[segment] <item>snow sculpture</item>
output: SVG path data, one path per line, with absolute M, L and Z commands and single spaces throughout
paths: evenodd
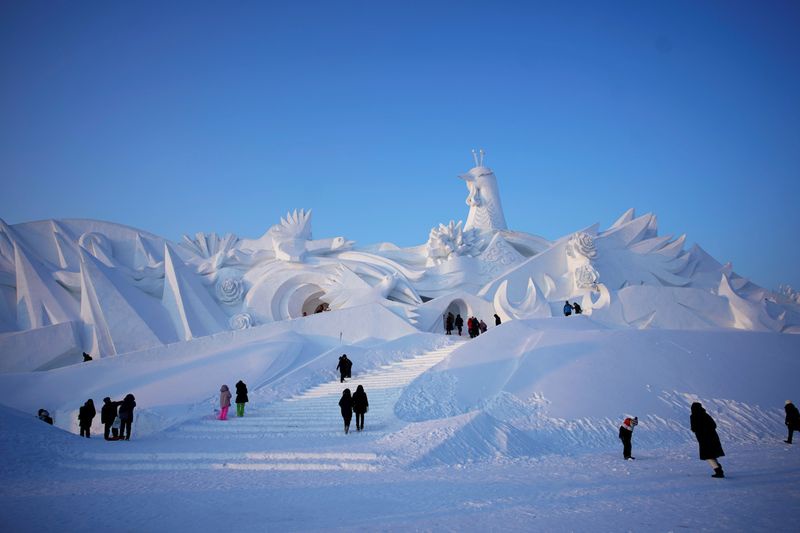
M 279 224 L 273 226 L 259 239 L 255 241 L 244 240 L 240 243 L 239 248 L 245 250 L 254 251 L 271 249 L 276 259 L 289 262 L 303 262 L 306 255 L 321 255 L 346 249 L 352 246 L 353 242 L 340 237 L 318 240 L 312 240 L 311 225 L 311 210 L 306 211 L 302 209 L 287 213 L 286 217 L 282 217 Z
M 575 283 L 578 288 L 583 289 L 596 289 L 600 277 L 599 274 L 590 263 L 580 265 L 574 272 Z
M 526 294 L 522 301 L 517 304 L 510 302 L 507 295 L 508 281 L 504 281 L 500 286 L 495 294 L 493 302 L 497 312 L 503 321 L 507 321 L 515 319 L 540 318 L 544 318 L 552 316 L 552 312 L 549 305 L 544 300 L 541 296 L 533 280 L 529 278 Z
M 475 229 L 465 231 L 462 227 L 463 221 L 456 223 L 452 220 L 447 225 L 441 224 L 431 229 L 427 244 L 428 266 L 439 264 L 456 256 L 472 256 L 478 253 L 482 240 Z
M 250 314 L 246 313 L 239 313 L 230 318 L 229 324 L 232 330 L 241 330 L 250 328 L 253 324 L 253 320 Z
M 237 305 L 241 300 L 244 293 L 244 286 L 242 280 L 239 278 L 226 277 L 218 280 L 216 286 L 216 295 L 218 300 L 224 304 L 229 305 Z
M 210 295 L 192 270 L 184 264 L 170 246 L 165 244 L 165 285 L 162 300 L 164 307 L 168 310 L 176 330 L 181 338 L 185 340 L 208 335 L 221 331 L 227 319 L 219 307 L 214 303 Z
M 303 316 L 325 308 L 333 311 L 366 305 L 381 306 L 418 328 L 440 331 L 443 312 L 461 304 L 485 319 L 496 313 L 504 320 L 559 316 L 563 300 L 578 301 L 592 320 L 617 327 L 690 329 L 727 328 L 800 333 L 800 298 L 793 289 L 772 294 L 733 272 L 731 264 L 721 264 L 696 245 L 684 251 L 685 237 L 659 236 L 656 216 L 627 210 L 605 231 L 593 225 L 553 241 L 507 228 L 495 175 L 483 162 L 483 150 L 473 153 L 475 166 L 461 177 L 467 184 L 469 212 L 465 223 L 452 221 L 432 228 L 425 243 L 405 249 L 388 243 L 357 248 L 343 237 L 312 239 L 310 210 L 290 211 L 256 240 L 228 234 L 198 233 L 177 245 L 146 232 L 107 222 L 80 220 L 49 220 L 10 226 L 0 219 L 0 351 L 29 349 L 30 370 L 42 367 L 42 350 L 57 325 L 66 343 L 62 354 L 82 348 L 102 357 Z M 4 368 L 23 369 L 24 353 Z
M 473 149 L 473 154 L 475 166 L 466 173 L 458 177 L 465 180 L 469 192 L 466 202 L 470 209 L 464 230 L 476 229 L 482 232 L 490 232 L 500 230 L 506 230 L 507 226 L 502 208 L 497 180 L 492 170 L 482 165 L 485 153 L 481 148 L 479 157 Z

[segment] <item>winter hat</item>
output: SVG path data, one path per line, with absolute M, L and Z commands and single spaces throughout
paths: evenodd
M 634 426 L 638 425 L 638 417 L 633 417 L 631 424 Z
M 221 390 L 220 388 L 221 393 L 222 391 L 226 391 L 228 390 L 228 386 L 226 385 L 222 385 Z
M 787 405 L 792 403 L 791 400 L 786 400 L 785 403 Z

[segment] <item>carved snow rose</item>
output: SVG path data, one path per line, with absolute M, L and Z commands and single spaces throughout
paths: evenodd
M 577 268 L 574 273 L 576 286 L 579 288 L 587 288 L 594 289 L 599 281 L 599 274 L 595 268 L 590 264 L 584 264 Z
M 597 250 L 595 242 L 592 236 L 585 232 L 578 232 L 571 237 L 570 240 L 571 249 L 575 252 L 587 258 L 591 259 L 597 257 Z
M 235 315 L 230 319 L 229 324 L 232 330 L 242 330 L 247 329 L 253 326 L 253 320 L 250 314 L 246 313 L 240 313 Z
M 229 305 L 233 305 L 241 301 L 244 291 L 244 286 L 240 278 L 226 278 L 219 280 L 216 286 L 216 294 L 218 299 L 223 303 Z
M 427 249 L 428 257 L 438 264 L 456 256 L 473 255 L 476 251 L 481 242 L 477 230 L 463 230 L 463 220 L 456 223 L 451 220 L 448 225 L 441 224 L 437 227 L 432 228 L 429 234 L 429 239 L 427 243 Z

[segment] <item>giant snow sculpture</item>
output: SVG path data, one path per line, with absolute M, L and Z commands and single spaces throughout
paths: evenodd
M 49 368 L 79 361 L 82 350 L 103 357 L 313 314 L 377 303 L 421 330 L 438 331 L 447 311 L 489 319 L 496 312 L 504 321 L 537 317 L 559 317 L 564 300 L 578 301 L 592 320 L 616 327 L 697 329 L 724 328 L 800 333 L 800 304 L 794 291 L 769 292 L 741 277 L 696 246 L 684 250 L 685 237 L 659 236 L 655 215 L 636 216 L 631 208 L 605 231 L 593 225 L 553 241 L 522 231 L 509 229 L 502 208 L 499 179 L 484 163 L 484 151 L 475 155 L 475 166 L 459 177 L 467 184 L 467 221 L 449 221 L 432 228 L 424 245 L 407 248 L 390 246 L 360 247 L 342 237 L 313 239 L 310 209 L 290 212 L 257 239 L 199 233 L 176 244 L 149 233 L 111 223 L 85 220 L 53 220 L 9 225 L 0 219 L 0 371 Z

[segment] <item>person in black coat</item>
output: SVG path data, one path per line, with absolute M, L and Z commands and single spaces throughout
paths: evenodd
M 352 361 L 347 358 L 346 354 L 343 354 L 339 359 L 336 369 L 340 371 L 340 383 L 343 383 L 345 378 L 351 378 L 351 373 Z
M 454 323 L 458 331 L 458 335 L 461 336 L 462 334 L 464 322 L 463 319 L 460 314 L 457 314 Z
M 368 409 L 369 404 L 367 396 L 362 385 L 358 385 L 356 392 L 352 396 L 352 403 L 353 411 L 356 415 L 357 431 L 360 431 L 364 429 L 364 416 Z
M 495 321 L 495 325 L 498 326 L 501 324 L 501 319 L 498 314 L 494 314 Z
M 572 306 L 576 315 L 578 315 L 582 314 L 582 309 L 580 305 L 576 302 L 572 305 Z
M 120 433 L 120 440 L 130 440 L 134 409 L 136 405 L 134 394 L 127 394 L 119 406 L 119 416 L 121 424 Z
M 349 432 L 349 426 L 352 418 L 353 410 L 353 401 L 351 396 L 351 392 L 349 388 L 348 388 L 343 391 L 342 397 L 339 402 L 341 412 L 344 422 L 344 430 L 346 434 Z
M 800 431 L 800 412 L 796 406 L 789 400 L 786 400 L 785 407 L 786 416 L 785 419 L 785 423 L 788 429 L 788 437 L 784 442 L 792 445 L 793 431 Z
M 111 401 L 110 397 L 105 397 L 103 401 L 104 405 L 101 409 L 101 421 L 104 425 L 104 440 L 112 440 L 108 434 L 113 434 L 113 440 L 118 440 L 118 429 L 113 427 L 113 423 L 117 417 L 117 410 L 121 402 L 117 402 Z
M 48 411 L 45 409 L 39 409 L 38 412 L 38 418 L 41 420 L 53 426 L 54 422 Z
M 78 417 L 80 430 L 80 436 L 90 438 L 90 430 L 93 419 L 96 415 L 96 410 L 92 399 L 88 399 L 83 406 L 79 409 L 79 413 Z
M 633 460 L 636 458 L 632 456 L 632 436 L 634 428 L 638 425 L 638 417 L 626 417 L 621 425 L 619 429 L 619 437 L 623 444 L 623 456 L 625 460 Z
M 236 417 L 243 417 L 244 413 L 245 405 L 248 401 L 248 392 L 246 384 L 240 380 L 235 384 L 236 390 L 236 397 L 235 401 L 236 405 Z
M 716 459 L 725 455 L 718 435 L 716 431 L 716 424 L 712 417 L 707 413 L 699 402 L 694 402 L 691 406 L 690 424 L 692 432 L 694 432 L 698 441 L 699 447 L 699 456 L 701 460 L 705 460 L 711 465 L 714 470 L 712 477 L 719 478 L 724 478 L 724 473 L 721 465 Z
M 446 334 L 449 335 L 451 334 L 454 327 L 454 315 L 450 312 L 448 312 L 446 316 L 445 324 Z

